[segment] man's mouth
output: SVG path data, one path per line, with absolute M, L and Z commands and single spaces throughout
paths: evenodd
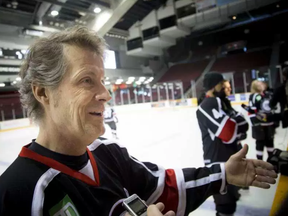
M 89 114 L 96 116 L 102 117 L 103 116 L 103 112 L 89 112 Z

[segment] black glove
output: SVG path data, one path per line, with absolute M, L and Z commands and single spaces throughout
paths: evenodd
M 284 175 L 288 176 L 288 152 L 286 151 L 282 151 L 278 149 L 274 149 L 273 153 L 272 154 L 268 159 L 267 162 L 271 163 L 274 167 L 276 172 L 279 173 L 279 172 Z

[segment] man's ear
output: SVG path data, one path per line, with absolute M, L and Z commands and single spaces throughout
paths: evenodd
M 45 104 L 49 104 L 50 101 L 48 89 L 45 87 L 33 84 L 31 84 L 32 89 L 34 97 L 35 97 L 37 101 L 43 105 Z

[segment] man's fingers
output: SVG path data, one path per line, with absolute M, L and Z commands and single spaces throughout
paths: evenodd
M 259 160 L 255 160 L 253 159 L 252 161 L 255 167 L 262 167 L 264 169 L 270 170 L 274 170 L 274 168 L 272 164 Z
M 156 204 L 156 206 L 159 210 L 160 211 L 162 212 L 164 210 L 165 206 L 163 203 L 160 202 Z
M 272 178 L 277 178 L 278 176 L 274 170 L 269 170 L 258 167 L 254 170 L 256 170 L 256 174 L 259 175 L 264 176 L 268 176 Z
M 165 216 L 175 216 L 175 213 L 172 211 L 170 211 L 166 213 Z
M 260 182 L 256 180 L 254 182 L 253 180 L 252 186 L 261 188 L 265 189 L 269 189 L 270 187 L 270 185 L 266 183 Z
M 276 180 L 273 178 L 267 176 L 263 176 L 257 175 L 256 180 L 257 181 L 265 183 L 274 184 L 276 183 Z

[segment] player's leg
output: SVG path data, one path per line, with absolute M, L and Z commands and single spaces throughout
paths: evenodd
M 115 122 L 113 122 L 115 121 L 111 122 L 111 129 L 112 135 L 114 139 L 118 139 L 117 132 L 117 127 Z
M 268 157 L 271 156 L 274 150 L 274 139 L 269 139 L 271 140 L 266 140 L 266 147 L 268 155 Z
M 263 154 L 265 142 L 265 140 L 256 140 L 256 156 L 258 160 L 263 160 Z
M 270 126 L 266 128 L 268 129 L 267 130 L 265 134 L 267 135 L 266 139 L 264 140 L 266 141 L 265 144 L 267 150 L 268 156 L 268 157 L 273 153 L 274 149 L 274 142 L 275 128 L 274 126 Z
M 213 195 L 216 206 L 216 216 L 233 216 L 236 210 L 237 203 L 236 205 L 236 203 L 238 199 L 238 192 L 239 188 L 235 186 L 229 185 L 227 185 L 227 193 L 223 195 Z

